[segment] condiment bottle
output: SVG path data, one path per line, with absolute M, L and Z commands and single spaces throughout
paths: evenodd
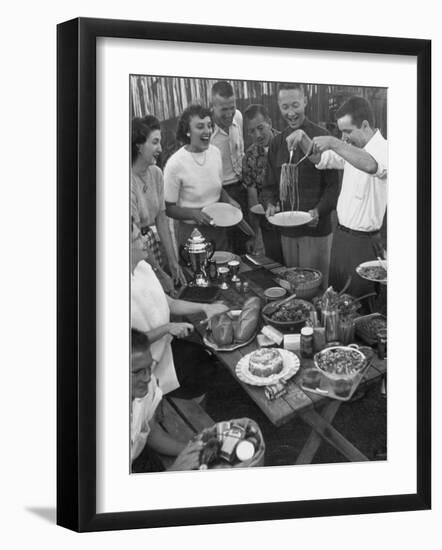
M 301 356 L 304 358 L 309 359 L 313 358 L 313 328 L 309 326 L 301 328 Z

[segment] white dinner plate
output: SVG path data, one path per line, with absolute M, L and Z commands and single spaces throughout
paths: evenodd
M 203 208 L 202 211 L 208 215 L 212 218 L 215 225 L 219 227 L 230 227 L 235 225 L 239 223 L 242 219 L 243 215 L 241 210 L 227 203 L 218 202 Z
M 291 227 L 303 225 L 310 222 L 313 218 L 308 212 L 298 211 L 283 211 L 285 212 L 280 212 L 272 216 L 268 217 L 268 221 L 274 225 L 281 227 Z
M 372 278 L 364 274 L 362 268 L 371 267 L 382 267 L 387 268 L 388 273 L 388 267 L 387 260 L 382 260 L 382 265 L 377 259 L 372 261 L 368 261 L 360 264 L 355 269 L 358 275 L 363 278 L 372 282 L 377 282 L 385 284 L 387 283 L 387 277 L 384 279 L 380 279 Z
M 296 354 L 288 350 L 278 348 L 283 360 L 283 368 L 281 372 L 264 378 L 253 375 L 249 370 L 249 359 L 253 352 L 250 353 L 240 359 L 235 369 L 236 374 L 239 380 L 248 384 L 258 386 L 265 386 L 274 384 L 282 379 L 287 380 L 296 374 L 300 367 L 300 361 Z
M 265 211 L 263 205 L 261 204 L 257 204 L 253 206 L 250 209 L 251 212 L 258 215 L 265 215 Z

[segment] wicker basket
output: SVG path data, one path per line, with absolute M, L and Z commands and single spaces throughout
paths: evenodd
M 231 465 L 222 461 L 218 462 L 210 467 L 210 469 L 231 468 L 259 467 L 264 465 L 265 451 L 265 444 L 263 435 L 257 423 L 252 419 L 244 417 L 244 418 L 230 420 L 229 423 L 237 424 L 245 428 L 249 425 L 253 426 L 257 434 L 257 437 L 259 441 L 259 446 L 254 455 L 250 460 L 235 463 Z M 216 423 L 214 426 L 205 429 L 194 438 L 197 440 L 201 440 L 205 434 L 211 434 L 216 433 Z
M 287 280 L 290 284 L 292 292 L 296 293 L 297 297 L 302 299 L 309 300 L 316 296 L 319 290 L 323 278 L 322 273 L 318 270 L 310 268 L 302 268 L 294 267 L 285 269 L 280 275 L 282 277 Z M 304 272 L 310 272 L 314 277 L 303 282 L 294 282 L 293 279 L 296 275 L 300 276 Z

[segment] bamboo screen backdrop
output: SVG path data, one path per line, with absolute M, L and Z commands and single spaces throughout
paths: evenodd
M 182 144 L 176 143 L 175 132 L 179 116 L 190 103 L 201 103 L 206 106 L 210 106 L 212 86 L 217 80 L 204 79 L 135 75 L 131 75 L 130 82 L 132 116 L 140 117 L 151 114 L 157 117 L 162 124 L 163 163 Z M 357 87 L 317 84 L 304 84 L 309 101 L 305 112 L 312 121 L 328 128 L 332 133 L 336 132 L 335 123 L 335 111 L 349 97 L 353 95 L 362 96 L 369 100 L 374 110 L 376 125 L 387 138 L 387 88 Z M 273 126 L 281 131 L 286 125 L 280 116 L 277 101 L 277 83 L 269 82 L 230 80 L 235 92 L 237 107 L 242 113 L 251 103 L 260 103 L 265 105 L 272 119 Z M 245 135 L 245 146 L 249 145 L 248 137 Z

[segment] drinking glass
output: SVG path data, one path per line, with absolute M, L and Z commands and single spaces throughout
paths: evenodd
M 229 271 L 228 267 L 223 266 L 218 268 L 218 274 L 221 280 L 220 288 L 224 290 L 228 289 L 229 287 L 227 283 L 227 279 Z
M 240 280 L 237 274 L 239 270 L 240 261 L 236 260 L 232 260 L 228 262 L 228 266 L 231 274 L 231 280 L 232 282 L 236 282 Z
M 343 345 L 347 345 L 353 342 L 354 338 L 355 326 L 354 320 L 350 319 L 341 319 L 339 322 L 339 338 Z

